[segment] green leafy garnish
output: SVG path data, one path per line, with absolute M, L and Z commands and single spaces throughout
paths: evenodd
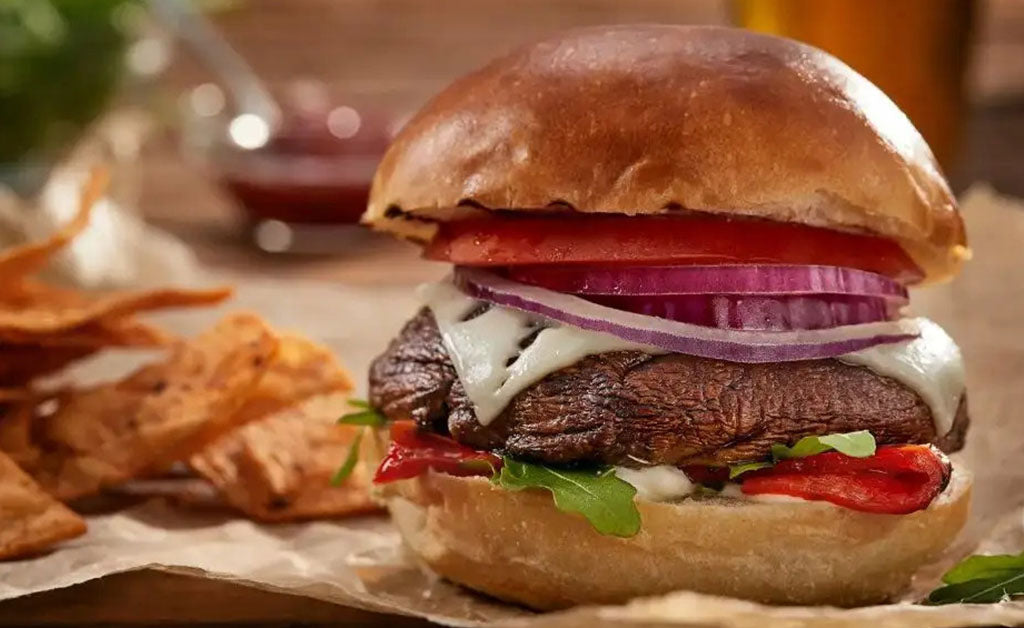
M 733 479 L 747 472 L 772 466 L 781 460 L 806 457 L 833 450 L 848 456 L 860 458 L 874 455 L 876 451 L 876 442 L 873 436 L 865 430 L 846 433 L 803 437 L 791 447 L 780 443 L 774 444 L 771 448 L 772 460 L 748 462 L 729 466 L 729 479 Z
M 359 411 L 346 414 L 337 420 L 339 424 L 358 425 L 376 427 L 383 426 L 386 422 L 386 418 L 370 405 L 367 401 L 354 399 L 348 401 L 350 406 L 361 409 Z
M 1024 553 L 1017 555 L 977 555 L 966 558 L 947 572 L 942 579 L 945 585 L 931 592 L 925 602 L 931 605 L 941 605 L 955 603 L 996 603 L 1010 599 L 1015 596 L 1024 595 Z
M 876 451 L 876 441 L 867 429 L 848 433 L 804 437 L 791 447 L 781 444 L 776 444 L 771 447 L 772 457 L 776 462 L 780 460 L 805 457 L 833 450 L 851 457 L 862 458 L 874 455 Z
M 339 418 L 337 423 L 370 427 L 379 427 L 386 424 L 386 418 L 375 409 L 366 400 L 350 399 L 347 404 L 360 410 L 356 412 L 348 413 Z M 366 430 L 359 431 L 354 439 L 344 462 L 332 478 L 331 484 L 337 486 L 350 476 L 358 461 L 361 442 Z
M 756 461 L 754 462 L 748 462 L 729 466 L 729 479 L 731 480 L 747 472 L 772 467 L 773 463 L 769 461 Z
M 476 459 L 462 460 L 459 464 L 463 469 L 478 472 L 482 475 L 491 475 L 491 483 L 495 483 L 497 477 L 499 472 L 494 464 L 490 460 L 481 458 L 482 459 Z
M 957 584 L 980 578 L 998 577 L 1009 572 L 1019 573 L 1024 571 L 1024 553 L 1017 555 L 977 555 L 968 557 L 949 570 L 943 577 L 943 582 L 947 584 Z
M 539 488 L 551 491 L 556 507 L 564 512 L 573 512 L 583 515 L 599 533 L 629 538 L 640 531 L 641 517 L 634 501 L 636 488 L 615 476 L 613 468 L 594 470 L 561 470 L 514 460 L 505 456 L 501 471 L 491 480 L 497 485 L 507 490 L 516 491 Z
M 334 486 L 340 485 L 350 476 L 359 460 L 359 451 L 361 443 L 365 430 L 360 430 L 353 440 L 347 456 L 342 465 L 331 479 L 331 484 Z

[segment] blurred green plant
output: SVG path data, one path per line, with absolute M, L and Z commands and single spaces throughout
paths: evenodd
M 124 70 L 124 56 L 130 35 L 123 12 L 130 5 L 138 4 L 137 0 L 0 0 L 0 167 L 9 173 L 26 164 L 40 164 L 45 168 L 78 138 L 89 123 L 102 113 L 114 94 Z

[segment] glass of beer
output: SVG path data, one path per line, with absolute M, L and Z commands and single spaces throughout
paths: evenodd
M 939 161 L 947 171 L 953 166 L 964 122 L 965 106 L 965 80 L 975 0 L 733 0 L 734 15 L 738 25 L 757 31 L 780 35 L 802 41 L 832 53 L 880 87 L 904 110 L 928 142 Z

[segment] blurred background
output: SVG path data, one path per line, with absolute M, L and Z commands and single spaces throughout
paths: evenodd
M 111 162 L 115 181 L 101 215 L 101 234 L 76 245 L 57 272 L 87 285 L 125 284 L 190 275 L 200 262 L 224 269 L 372 281 L 394 279 L 393 259 L 412 259 L 411 249 L 351 227 L 363 208 L 370 177 L 382 151 L 406 117 L 451 80 L 515 45 L 570 26 L 625 22 L 732 24 L 793 37 L 829 50 L 875 81 L 905 109 L 927 138 L 958 191 L 975 182 L 988 182 L 1001 192 L 1024 196 L 1024 0 L 476 0 L 0 0 L 0 244 L 37 236 L 72 212 L 76 186 L 91 163 Z M 411 263 L 400 267 L 403 282 L 421 270 Z

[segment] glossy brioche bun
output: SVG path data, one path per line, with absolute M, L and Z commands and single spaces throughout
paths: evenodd
M 669 25 L 620 25 L 573 30 L 520 49 L 457 81 L 428 103 L 401 131 L 382 160 L 375 177 L 364 223 L 411 239 L 430 240 L 438 223 L 497 209 L 648 214 L 681 213 L 692 210 L 734 216 L 747 216 L 877 234 L 898 241 L 933 281 L 951 276 L 967 253 L 963 226 L 955 201 L 926 143 L 903 113 L 876 87 L 838 60 L 818 49 L 790 40 L 730 28 Z
M 684 589 L 769 603 L 851 606 L 889 601 L 905 589 L 917 568 L 938 556 L 950 543 L 966 522 L 971 482 L 969 474 L 957 468 L 948 487 L 928 509 L 907 515 L 875 515 L 812 502 L 771 503 L 721 498 L 688 500 L 675 504 L 638 502 L 643 522 L 640 534 L 628 539 L 600 535 L 581 517 L 557 511 L 548 493 L 536 491 L 510 492 L 494 487 L 484 477 L 461 478 L 432 472 L 414 479 L 383 485 L 378 488 L 407 546 L 431 569 L 452 581 L 504 600 L 544 610 L 580 604 L 620 603 L 632 598 Z

